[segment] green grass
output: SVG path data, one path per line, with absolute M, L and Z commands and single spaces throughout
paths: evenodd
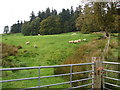
M 17 46 L 19 45 L 23 47 L 19 52 L 23 52 L 23 50 L 26 50 L 31 54 L 27 56 L 26 57 L 21 54 L 16 58 L 20 60 L 20 62 L 22 62 L 26 63 L 27 66 L 38 66 L 51 65 L 60 64 L 62 62 L 68 57 L 75 52 L 76 49 L 81 45 L 86 43 L 88 42 L 81 42 L 77 44 L 69 43 L 68 42 L 69 40 L 73 40 L 86 38 L 89 42 L 92 39 L 97 37 L 96 35 L 86 34 L 85 35 L 80 33 L 77 33 L 77 35 L 72 36 L 71 33 L 66 33 L 68 34 L 52 35 L 36 36 L 23 36 L 19 34 L 14 34 L 17 36 L 12 35 L 12 34 L 7 36 L 3 36 L 3 43 L 4 43 Z M 30 45 L 27 45 L 24 43 L 28 41 L 30 41 Z M 34 48 L 34 45 L 37 45 L 38 47 L 39 48 Z M 4 39 L 7 38 L 7 40 Z
M 18 54 L 19 55 L 11 57 L 15 59 L 15 64 L 19 64 L 20 65 L 19 67 L 25 66 L 29 67 L 34 66 L 43 66 L 54 65 L 58 65 L 60 64 L 72 55 L 74 54 L 78 47 L 83 46 L 81 45 L 86 44 L 89 42 L 93 39 L 99 37 L 95 34 L 82 34 L 79 32 L 77 32 L 77 35 L 70 35 L 73 33 L 67 33 L 55 35 L 51 35 L 33 36 L 24 36 L 21 34 L 13 34 L 7 35 L 5 34 L 2 38 L 2 42 L 8 44 L 18 46 L 22 46 L 22 49 L 20 49 Z M 3 79 L 15 79 L 20 78 L 37 77 L 38 75 L 38 70 L 22 70 L 14 72 L 10 71 L 7 71 L 8 75 L 4 76 Z M 37 86 L 38 85 L 38 81 L 36 80 L 27 80 L 23 81 L 11 82 L 3 83 L 3 88 L 24 88 L 28 87 Z M 56 77 L 58 78 L 50 78 L 42 79 L 41 81 L 41 85 L 53 84 L 67 81 L 65 80 L 61 77 Z M 54 68 L 49 68 L 51 69 L 41 69 L 41 74 L 39 75 L 43 76 L 54 75 Z M 79 39 L 83 39 L 86 38 L 87 40 L 87 42 L 80 42 L 76 44 L 72 43 L 68 43 L 68 41 L 73 40 Z M 70 86 L 68 85 L 60 85 L 56 88 L 67 88 Z M 24 44 L 28 41 L 30 41 L 30 44 L 28 45 Z M 24 53 L 23 51 L 27 49 L 28 53 Z M 34 48 L 34 44 L 38 46 L 38 48 Z

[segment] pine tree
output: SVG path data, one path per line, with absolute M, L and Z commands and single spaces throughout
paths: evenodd
M 36 17 L 34 13 L 34 11 L 32 11 L 30 18 L 30 22 L 32 22 Z
M 5 26 L 4 28 L 4 32 L 2 33 L 8 33 L 9 31 L 9 26 Z
M 45 18 L 49 17 L 51 14 L 49 6 L 46 10 L 45 14 Z

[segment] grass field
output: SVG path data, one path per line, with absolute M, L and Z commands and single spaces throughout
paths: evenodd
M 78 48 L 83 45 L 88 43 L 92 40 L 99 37 L 97 34 L 82 34 L 79 32 L 77 32 L 77 35 L 70 35 L 73 33 L 67 33 L 55 35 L 50 35 L 32 36 L 24 36 L 20 34 L 17 34 L 3 35 L 2 40 L 2 42 L 10 45 L 21 46 L 22 46 L 22 49 L 19 49 L 17 56 L 9 56 L 8 58 L 12 59 L 13 60 L 12 62 L 18 66 L 15 67 L 24 67 L 39 66 L 58 65 L 60 64 L 72 55 L 74 54 L 77 49 Z M 8 73 L 4 75 L 3 78 L 4 79 L 15 79 L 20 78 L 37 77 L 38 75 L 38 70 L 20 70 L 15 72 L 9 71 L 6 72 Z M 3 83 L 3 88 L 22 88 L 38 86 L 38 80 L 27 80 L 23 81 L 19 81 L 13 82 Z M 53 84 L 56 83 L 64 82 L 67 81 L 62 78 L 62 77 L 59 77 L 55 78 L 51 78 L 41 79 L 41 85 Z M 50 68 L 48 69 L 41 69 L 41 74 L 39 75 L 43 76 L 54 75 L 54 68 Z M 73 40 L 79 39 L 83 39 L 85 38 L 88 40 L 85 42 L 80 42 L 76 44 L 72 43 L 68 43 L 68 41 Z M 68 85 L 61 85 L 57 86 L 53 86 L 53 88 L 66 88 L 70 86 Z M 30 44 L 28 45 L 24 44 L 28 41 L 30 41 Z M 34 45 L 37 45 L 38 48 L 34 48 Z M 23 52 L 26 51 L 28 52 Z M 9 69 L 9 66 L 8 67 Z
M 9 44 L 11 45 L 20 46 L 18 45 L 22 46 L 22 49 L 19 50 L 19 54 L 16 58 L 21 61 L 18 62 L 24 62 L 26 66 L 36 66 L 53 65 L 60 64 L 62 62 L 68 57 L 72 54 L 73 54 L 76 49 L 81 45 L 87 43 L 87 42 L 83 42 L 75 44 L 69 43 L 68 42 L 68 41 L 73 40 L 86 38 L 88 42 L 93 39 L 97 37 L 97 35 L 85 34 L 86 35 L 79 33 L 77 33 L 77 35 L 72 36 L 71 33 L 66 33 L 68 34 L 52 35 L 36 36 L 23 36 L 20 34 L 14 34 L 16 35 L 12 34 L 7 36 L 3 36 L 3 40 L 2 38 L 3 43 Z M 30 53 L 28 54 L 23 54 L 23 51 L 26 50 Z M 30 45 L 28 45 L 24 44 L 28 41 L 30 41 Z M 37 45 L 38 47 L 39 48 L 34 48 L 34 45 Z M 7 39 L 7 40 L 4 39 L 8 38 Z

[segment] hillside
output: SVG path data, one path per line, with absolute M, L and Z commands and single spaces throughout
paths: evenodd
M 17 55 L 13 56 L 9 56 L 4 59 L 8 60 L 11 60 L 11 63 L 13 63 L 12 67 L 23 67 L 38 66 L 56 65 L 63 64 L 64 61 L 69 60 L 69 58 L 75 58 L 74 54 L 75 56 L 76 50 L 84 45 L 86 45 L 91 42 L 92 42 L 92 40 L 97 38 L 102 35 L 92 34 L 82 34 L 79 32 L 78 31 L 76 35 L 72 35 L 72 33 L 67 33 L 55 35 L 50 35 L 32 36 L 23 36 L 20 34 L 16 34 L 4 35 L 2 39 L 4 44 L 13 45 L 16 47 L 21 46 L 22 48 L 18 50 L 18 51 Z M 19 71 L 15 72 L 13 71 L 9 71 L 5 73 L 3 73 L 3 79 L 13 79 L 22 78 L 33 77 L 37 77 L 37 70 L 31 70 L 27 71 L 25 70 L 23 71 Z M 23 88 L 28 87 L 37 86 L 37 80 L 31 80 L 31 82 L 30 83 L 27 79 L 26 81 L 12 82 L 5 83 L 4 82 L 3 87 L 14 88 Z M 52 78 L 41 80 L 42 84 L 43 85 L 55 83 L 58 83 L 66 80 L 61 77 L 57 77 L 56 79 Z M 54 68 L 49 68 L 51 69 L 42 69 L 41 72 L 41 76 L 53 75 L 54 73 Z M 76 43 L 68 43 L 68 41 L 72 40 L 83 39 L 85 38 L 86 39 L 85 43 L 84 41 L 74 44 Z M 62 87 L 62 88 L 66 88 L 69 86 L 67 85 L 59 85 L 61 86 L 56 86 L 57 88 Z M 28 45 L 24 44 L 28 41 L 31 43 Z M 37 48 L 34 48 L 34 45 L 37 45 Z M 113 41 L 116 41 L 116 38 L 114 38 Z M 5 66 L 7 67 L 11 67 L 12 66 Z M 116 52 L 116 49 L 113 50 Z M 49 81 L 53 80 L 52 81 L 52 82 Z M 29 83 L 29 84 L 27 83 L 28 81 Z M 13 84 L 14 82 L 14 86 Z M 33 82 L 35 83 L 32 83 Z
M 77 35 L 70 35 L 73 33 L 66 33 L 68 34 L 51 35 L 34 36 L 23 36 L 20 34 L 14 34 L 8 35 L 3 36 L 2 40 L 4 44 L 5 43 L 10 45 L 21 46 L 22 48 L 23 49 L 19 49 L 19 52 L 17 57 L 11 57 L 12 59 L 14 58 L 20 61 L 18 62 L 20 63 L 24 61 L 25 66 L 35 66 L 52 65 L 59 64 L 65 60 L 68 57 L 72 54 L 73 54 L 76 49 L 81 45 L 86 43 L 92 40 L 92 39 L 97 37 L 97 35 L 93 35 L 77 33 Z M 83 39 L 86 38 L 87 40 L 87 42 L 81 42 L 76 44 L 70 43 L 67 42 L 71 40 Z M 28 41 L 31 43 L 28 45 L 24 44 Z M 38 48 L 34 48 L 34 45 L 37 45 Z M 27 53 L 23 52 L 26 51 L 27 51 Z M 28 60 L 29 58 L 29 62 Z

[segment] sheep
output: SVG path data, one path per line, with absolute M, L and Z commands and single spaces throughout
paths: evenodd
M 83 41 L 86 41 L 86 39 L 83 39 Z
M 26 45 L 30 44 L 29 40 L 27 43 L 26 41 Z
M 40 36 L 40 34 L 37 35 Z
M 76 40 L 75 39 L 74 43 L 78 43 L 80 41 Z
M 34 45 L 34 48 L 37 48 L 37 45 Z
M 74 41 L 68 41 L 68 43 L 74 43 Z
M 78 42 L 81 42 L 81 39 L 78 39 Z
M 81 39 L 76 40 L 68 41 L 68 43 L 76 43 L 81 42 Z
M 74 35 L 76 35 L 76 33 L 71 34 Z

